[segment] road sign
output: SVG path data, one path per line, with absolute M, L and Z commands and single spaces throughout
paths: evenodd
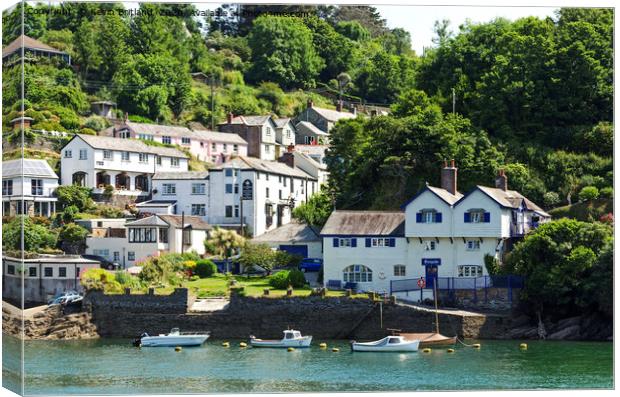
M 242 200 L 252 200 L 253 198 L 253 184 L 251 180 L 247 179 L 243 181 L 242 186 Z

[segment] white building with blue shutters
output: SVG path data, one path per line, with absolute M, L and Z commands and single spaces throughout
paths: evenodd
M 541 223 L 550 220 L 549 214 L 516 191 L 507 189 L 507 176 L 501 171 L 496 180 L 496 187 L 477 186 L 467 194 L 462 194 L 456 190 L 457 170 L 453 162 L 442 169 L 442 187 L 427 186 L 402 207 L 402 212 L 352 211 L 334 211 L 322 231 L 324 250 L 324 282 L 327 287 L 343 286 L 348 283 L 355 283 L 359 290 L 390 292 L 390 281 L 395 280 L 425 278 L 427 286 L 432 287 L 435 277 L 473 278 L 488 275 L 485 263 L 485 255 L 501 261 L 514 242 Z

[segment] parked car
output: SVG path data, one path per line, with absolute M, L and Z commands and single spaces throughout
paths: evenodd
M 103 257 L 96 255 L 82 255 L 83 258 L 88 259 L 95 260 L 99 262 L 100 262 L 100 267 L 104 269 L 111 270 L 119 270 L 121 266 L 120 264 L 113 262 L 110 261 Z
M 299 266 L 299 269 L 303 272 L 319 272 L 323 264 L 323 260 L 319 258 L 304 258 Z
M 65 305 L 80 302 L 83 298 L 78 292 L 71 290 L 70 291 L 66 291 L 56 296 L 48 302 L 48 305 L 58 305 L 56 304 Z

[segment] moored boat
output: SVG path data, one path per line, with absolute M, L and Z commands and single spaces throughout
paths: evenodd
M 160 334 L 156 336 L 151 336 L 146 333 L 143 334 L 132 343 L 136 346 L 151 347 L 175 346 L 201 346 L 210 336 L 209 332 L 180 332 L 179 328 L 174 328 L 167 334 Z
M 419 345 L 419 340 L 407 341 L 403 336 L 388 336 L 377 341 L 367 342 L 351 342 L 351 347 L 353 351 L 366 352 L 414 352 L 418 351 Z
M 457 336 L 449 337 L 436 332 L 432 333 L 401 333 L 396 334 L 403 337 L 408 341 L 419 340 L 421 348 L 427 347 L 438 346 L 442 346 L 455 345 L 457 340 Z
M 269 340 L 256 338 L 254 335 L 250 336 L 250 343 L 252 347 L 270 347 L 275 348 L 302 347 L 309 347 L 312 340 L 312 336 L 302 336 L 300 331 L 294 330 L 283 330 L 284 335 L 281 340 Z

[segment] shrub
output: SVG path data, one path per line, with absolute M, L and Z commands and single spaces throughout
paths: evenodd
M 79 211 L 78 207 L 74 205 L 70 205 L 65 208 L 62 214 L 62 222 L 65 223 L 70 223 L 74 221 Z
M 560 201 L 560 197 L 559 197 L 558 193 L 551 191 L 544 193 L 543 199 L 544 205 L 549 208 L 556 206 Z
M 100 131 L 108 127 L 110 124 L 106 119 L 100 116 L 95 115 L 88 117 L 84 122 L 83 127 L 96 131 Z
M 289 275 L 290 271 L 287 270 L 278 272 L 270 277 L 269 282 L 270 286 L 271 286 L 276 289 L 285 289 L 288 287 L 289 283 Z
M 75 185 L 65 185 L 57 187 L 56 191 L 56 196 L 57 194 L 59 204 L 63 207 L 74 205 L 78 208 L 80 212 L 87 210 L 93 206 L 93 202 L 90 196 L 91 189 Z
M 88 128 L 81 128 L 79 132 L 80 134 L 87 135 L 97 135 L 97 133 L 95 130 Z
M 295 288 L 302 288 L 306 284 L 306 280 L 304 274 L 300 270 L 294 269 L 289 272 L 288 280 L 288 284 Z
M 585 186 L 579 193 L 579 200 L 584 201 L 589 201 L 597 199 L 599 195 L 599 190 L 594 186 Z
M 116 282 L 115 277 L 112 273 L 100 268 L 91 268 L 82 273 L 80 281 L 82 285 L 86 291 L 95 290 L 105 290 L 105 285 L 114 282 Z
M 189 280 L 191 281 L 195 281 L 199 279 L 200 277 L 196 275 L 194 275 L 190 277 Z
M 612 199 L 613 197 L 613 187 L 607 186 L 609 187 L 605 187 L 600 190 L 600 197 L 603 198 L 608 199 Z
M 211 260 L 203 259 L 196 262 L 195 273 L 201 278 L 211 277 L 215 273 L 217 272 L 217 266 Z

